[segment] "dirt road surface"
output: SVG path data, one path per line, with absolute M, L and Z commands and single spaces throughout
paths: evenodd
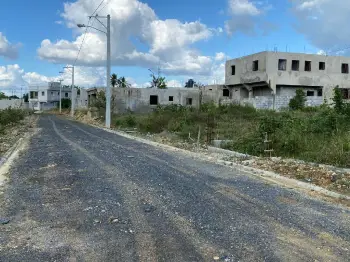
M 10 181 L 0 188 L 0 217 L 8 219 L 9 223 L 0 226 L 0 261 L 174 261 L 178 262 L 201 261 L 350 261 L 350 214 L 349 209 L 315 199 L 291 189 L 287 189 L 234 169 L 194 159 L 182 153 L 166 151 L 89 126 L 54 116 L 42 115 L 38 124 L 39 131 L 32 137 L 27 148 L 13 164 L 8 175 Z

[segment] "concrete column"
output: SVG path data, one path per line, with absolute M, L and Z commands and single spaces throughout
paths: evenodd
M 247 91 L 249 91 L 249 99 L 253 99 L 253 90 L 251 89 Z

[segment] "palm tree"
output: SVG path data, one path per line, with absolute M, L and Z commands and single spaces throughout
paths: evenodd
M 120 78 L 119 79 L 119 83 L 121 88 L 125 88 L 128 87 L 129 84 L 128 83 L 126 79 L 124 78 L 126 77 L 122 77 Z
M 110 82 L 113 87 L 113 88 L 117 85 L 118 81 L 117 75 L 113 73 L 111 76 Z
M 160 69 L 158 69 L 158 76 L 155 76 L 155 75 L 151 69 L 148 70 L 151 72 L 151 75 L 150 75 L 152 79 L 151 84 L 151 88 L 166 89 L 167 89 L 167 86 L 165 77 L 161 77 L 160 74 Z

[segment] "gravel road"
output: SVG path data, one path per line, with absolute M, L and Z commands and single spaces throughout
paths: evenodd
M 0 218 L 10 219 L 8 224 L 0 225 L 0 261 L 174 261 L 178 262 L 201 261 L 350 261 L 350 210 L 327 203 L 310 197 L 291 189 L 281 187 L 231 168 L 193 159 L 188 154 L 166 151 L 89 126 L 50 115 L 42 115 L 38 124 L 39 132 L 32 137 L 28 148 L 14 163 L 9 174 L 10 180 L 0 191 Z

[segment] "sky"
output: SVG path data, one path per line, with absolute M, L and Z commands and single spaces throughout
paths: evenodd
M 75 64 L 75 80 L 77 85 L 84 87 L 103 86 L 106 82 L 106 35 L 94 29 L 77 28 L 77 23 L 83 23 L 104 30 L 97 20 L 88 18 L 100 4 L 97 14 L 103 16 L 111 14 L 111 45 L 112 73 L 125 77 L 133 87 L 147 87 L 150 80 L 150 69 L 156 73 L 159 67 L 162 75 L 166 77 L 169 87 L 181 87 L 190 78 L 203 84 L 224 83 L 224 66 L 226 60 L 266 50 L 313 53 L 335 55 L 349 55 L 350 31 L 348 16 L 350 9 L 350 1 L 340 0 L 179 0 L 72 0 L 68 1 L 56 0 L 2 0 L 0 11 L 0 91 L 13 90 L 15 92 L 30 85 L 41 85 L 49 81 L 56 81 L 61 78 L 67 85 L 71 83 L 71 71 L 62 67 Z M 60 76 L 59 71 L 65 71 Z

